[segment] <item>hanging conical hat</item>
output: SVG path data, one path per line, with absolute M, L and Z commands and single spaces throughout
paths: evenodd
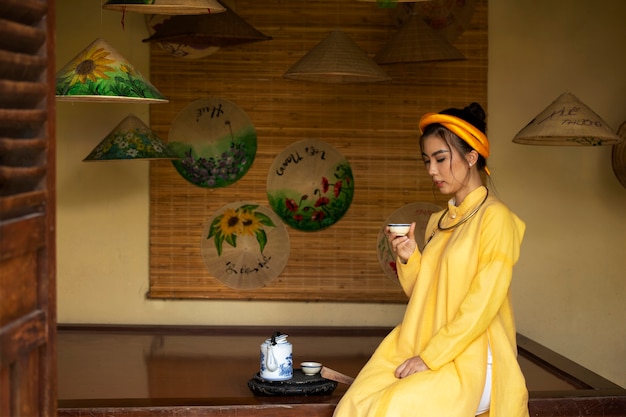
M 290 79 L 326 83 L 352 83 L 388 81 L 392 79 L 351 39 L 342 31 L 334 30 L 324 39 L 290 68 L 282 77 Z
M 613 146 L 612 153 L 612 164 L 614 172 L 620 183 L 626 188 L 626 122 L 621 124 L 618 130 L 618 135 L 622 140 L 622 142 L 618 144 Z
M 432 214 L 443 210 L 441 207 L 433 203 L 423 202 L 414 202 L 406 205 L 398 209 L 391 214 L 381 226 L 379 232 L 377 240 L 377 251 L 379 263 L 384 273 L 394 282 L 398 282 L 396 263 L 396 257 L 384 232 L 385 227 L 389 224 L 394 223 L 409 223 L 416 222 L 416 227 L 414 231 L 416 241 L 418 245 L 418 249 L 422 250 L 424 246 L 424 238 L 428 221 Z
M 614 132 L 598 115 L 571 93 L 565 92 L 540 113 L 514 137 L 513 142 L 523 144 L 535 145 L 590 146 L 613 144 L 619 143 L 621 139 Z
M 456 39 L 465 31 L 469 28 L 476 6 L 477 0 L 465 0 L 461 1 L 455 0 L 438 0 L 434 1 L 420 2 L 414 4 L 414 9 L 421 16 L 431 28 L 450 42 L 452 42 Z
M 274 280 L 282 271 L 288 262 L 290 250 L 290 242 L 286 227 L 271 209 L 252 202 L 240 201 L 223 206 L 206 222 L 201 239 L 201 253 L 205 266 L 212 276 L 230 288 L 239 289 L 253 289 L 265 286 Z
M 90 44 L 56 73 L 56 98 L 60 101 L 120 102 L 167 102 L 168 100 L 104 39 L 98 38 Z
M 227 10 L 217 0 L 108 0 L 103 6 L 104 9 L 126 12 L 132 12 L 150 14 L 183 15 L 190 14 L 203 14 L 222 13 Z
M 157 44 L 160 48 L 172 55 L 179 58 L 192 59 L 199 59 L 211 55 L 220 50 L 220 47 L 203 44 L 188 43 L 184 43 L 173 41 L 151 41 Z M 145 15 L 145 17 L 148 33 L 152 36 L 163 23 L 174 17 L 175 16 L 161 15 Z M 222 14 L 214 15 L 215 17 Z M 145 39 L 144 42 L 149 40 Z
M 451 44 L 442 36 L 438 34 L 418 16 L 413 14 L 405 21 L 397 32 L 392 37 L 374 59 L 378 64 L 387 64 L 405 62 L 419 62 L 445 60 L 460 60 L 465 59 L 462 53 Z
M 354 179 L 350 165 L 345 157 L 330 144 L 316 140 L 301 140 L 287 147 L 275 158 L 268 172 L 266 189 L 270 206 L 286 224 L 296 229 L 306 231 L 317 231 L 330 226 L 338 221 L 349 209 L 354 195 Z
M 273 39 L 260 32 L 239 16 L 233 10 L 229 9 L 224 13 L 208 15 L 171 16 L 154 27 L 155 31 L 149 38 L 142 40 L 146 42 L 174 42 L 187 45 L 202 45 L 224 47 L 249 42 L 268 40 Z
M 134 160 L 141 159 L 179 159 L 168 148 L 166 144 L 162 142 L 158 135 L 154 132 L 137 117 L 131 113 L 119 123 L 94 149 L 83 161 L 96 161 L 109 160 L 130 159 Z

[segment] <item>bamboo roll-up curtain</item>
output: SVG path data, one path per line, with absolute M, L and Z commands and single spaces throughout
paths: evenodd
M 150 287 L 148 296 L 152 298 L 242 299 L 377 302 L 405 302 L 406 298 L 398 284 L 383 273 L 377 257 L 377 236 L 386 219 L 395 211 L 406 204 L 421 201 L 444 205 L 447 198 L 438 194 L 424 169 L 418 150 L 418 119 L 422 113 L 464 106 L 475 100 L 487 108 L 487 0 L 463 2 L 474 7 L 465 29 L 451 43 L 465 55 L 465 60 L 380 65 L 393 81 L 386 83 L 330 84 L 286 80 L 282 76 L 289 67 L 315 46 L 332 30 L 340 29 L 373 58 L 396 30 L 401 10 L 379 8 L 375 2 L 326 0 L 296 1 L 270 0 L 238 0 L 225 3 L 234 7 L 238 15 L 273 40 L 222 48 L 211 55 L 197 59 L 177 58 L 155 44 L 151 46 L 151 82 L 170 100 L 169 104 L 151 105 L 151 127 L 166 141 L 174 118 L 186 105 L 201 98 L 220 97 L 233 102 L 247 113 L 254 125 L 257 135 L 257 153 L 253 164 L 245 176 L 235 183 L 224 188 L 204 188 L 193 185 L 182 178 L 168 161 L 152 162 L 150 176 Z M 269 285 L 253 290 L 243 290 L 227 287 L 209 273 L 201 257 L 200 244 L 205 223 L 221 207 L 237 201 L 251 201 L 269 207 L 266 189 L 268 171 L 274 159 L 288 146 L 305 138 L 327 142 L 343 154 L 351 165 L 355 186 L 354 197 L 348 211 L 338 222 L 323 230 L 310 232 L 289 228 L 290 256 L 285 268 Z M 460 24 L 464 16 L 442 16 L 430 26 Z M 444 0 L 437 3 L 454 11 L 458 3 Z

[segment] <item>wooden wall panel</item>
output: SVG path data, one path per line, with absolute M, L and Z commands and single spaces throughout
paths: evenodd
M 184 107 L 194 100 L 216 96 L 232 101 L 248 114 L 257 131 L 257 153 L 253 165 L 241 180 L 225 188 L 210 189 L 197 187 L 184 180 L 168 161 L 151 162 L 150 181 L 150 288 L 148 296 L 154 298 L 195 298 L 404 302 L 405 298 L 398 284 L 384 274 L 377 260 L 376 239 L 385 219 L 401 206 L 417 201 L 434 202 L 444 206 L 446 199 L 435 191 L 419 157 L 417 123 L 421 114 L 450 107 L 462 107 L 474 100 L 487 107 L 487 0 L 466 3 L 476 4 L 469 26 L 453 43 L 468 58 L 463 61 L 394 64 L 381 66 L 393 79 L 388 83 L 360 84 L 324 84 L 283 79 L 283 73 L 334 29 L 340 28 L 373 58 L 396 30 L 398 10 L 382 9 L 372 2 L 342 1 L 230 0 L 238 14 L 272 40 L 219 49 L 215 54 L 199 59 L 175 58 L 155 44 L 151 46 L 151 81 L 171 102 L 151 106 L 151 127 L 166 141 L 173 120 Z M 272 283 L 261 289 L 244 291 L 231 289 L 212 277 L 205 267 L 200 254 L 200 241 L 205 222 L 223 206 L 236 201 L 254 201 L 267 207 L 266 182 L 268 170 L 274 159 L 284 148 L 302 139 L 315 139 L 327 142 L 340 151 L 351 164 L 356 186 L 352 205 L 344 217 L 329 228 L 316 232 L 305 232 L 288 228 L 291 245 L 290 258 L 284 270 Z

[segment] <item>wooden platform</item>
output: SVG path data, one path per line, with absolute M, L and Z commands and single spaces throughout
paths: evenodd
M 386 328 L 286 328 L 280 329 L 256 327 L 161 327 L 60 325 L 58 333 L 58 379 L 59 416 L 71 417 L 86 416 L 214 416 L 290 416 L 331 417 L 336 404 L 348 387 L 340 383 L 332 395 L 303 397 L 254 397 L 246 383 L 259 369 L 259 345 L 277 329 L 287 333 L 293 346 L 295 366 L 305 360 L 314 360 L 348 375 L 355 376 L 390 329 Z M 626 390 L 520 335 L 518 341 L 521 365 L 526 378 L 531 397 L 529 405 L 532 416 L 626 416 Z

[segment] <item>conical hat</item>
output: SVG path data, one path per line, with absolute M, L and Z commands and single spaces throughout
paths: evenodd
M 462 53 L 451 44 L 442 36 L 438 34 L 418 16 L 414 14 L 407 19 L 373 60 L 380 64 L 387 64 L 405 62 L 419 62 L 445 60 L 460 60 L 465 59 Z
M 109 160 L 130 159 L 134 160 L 141 159 L 179 159 L 175 154 L 168 149 L 167 145 L 163 143 L 156 133 L 154 132 L 137 117 L 131 113 L 119 123 L 92 151 L 83 161 L 96 161 Z
M 206 222 L 201 239 L 201 253 L 205 266 L 212 276 L 230 288 L 239 289 L 253 289 L 265 286 L 274 280 L 282 271 L 288 262 L 290 250 L 290 242 L 286 227 L 271 209 L 252 202 L 240 201 L 222 207 Z
M 622 140 L 622 142 L 618 144 L 613 146 L 612 153 L 612 164 L 614 172 L 620 183 L 626 188 L 626 122 L 621 124 L 618 130 L 618 134 Z
M 178 58 L 193 59 L 199 59 L 213 54 L 220 50 L 220 47 L 202 44 L 184 43 L 173 41 L 152 41 L 155 43 L 166 52 Z M 176 16 L 160 15 L 150 15 L 146 14 L 145 17 L 146 25 L 150 36 L 154 35 L 161 24 Z M 150 39 L 145 39 L 142 41 L 146 42 Z
M 422 18 L 435 32 L 450 42 L 455 41 L 464 32 L 468 29 L 471 23 L 476 6 L 477 0 L 465 0 L 461 1 L 453 0 L 425 1 L 402 3 L 393 8 L 389 8 L 392 19 L 398 27 L 412 15 L 416 14 Z
M 203 14 L 222 13 L 227 10 L 216 0 L 108 0 L 102 7 L 105 9 L 126 12 L 132 12 L 150 14 L 182 15 L 191 14 Z
M 424 246 L 424 238 L 428 221 L 431 215 L 444 209 L 434 203 L 424 202 L 414 202 L 401 207 L 392 213 L 381 226 L 379 232 L 377 240 L 377 253 L 380 266 L 384 273 L 393 281 L 398 283 L 398 279 L 396 267 L 396 257 L 384 232 L 384 228 L 389 224 L 394 223 L 409 223 L 416 222 L 416 227 L 414 231 L 416 241 L 418 245 L 418 249 L 422 250 Z
M 351 83 L 388 81 L 392 79 L 360 48 L 356 44 L 353 40 L 340 30 L 334 30 L 324 39 L 290 68 L 282 77 L 290 79 L 326 83 Z
M 272 208 L 285 223 L 296 229 L 304 231 L 317 231 L 333 225 L 343 217 L 351 205 L 355 190 L 354 179 L 351 167 L 345 156 L 328 143 L 317 140 L 303 140 L 294 143 L 284 149 L 274 160 L 268 172 L 266 187 L 268 200 Z
M 172 162 L 179 174 L 188 181 L 197 186 L 211 188 L 225 187 L 241 179 L 249 170 L 256 156 L 257 144 L 257 136 L 255 127 L 246 112 L 234 103 L 221 97 L 209 97 L 196 100 L 184 107 L 172 121 L 168 137 L 168 147 L 181 159 Z
M 155 32 L 142 42 L 174 42 L 189 45 L 200 45 L 224 47 L 249 42 L 268 40 L 272 38 L 261 33 L 238 15 L 233 10 L 229 9 L 224 13 L 205 15 L 171 16 L 155 27 Z
M 104 39 L 98 38 L 90 44 L 56 73 L 56 98 L 60 101 L 120 102 L 168 102 L 168 100 Z
M 598 115 L 571 93 L 565 92 L 540 113 L 514 137 L 513 142 L 522 144 L 537 145 L 586 146 L 593 146 L 619 143 L 621 139 L 614 132 Z

